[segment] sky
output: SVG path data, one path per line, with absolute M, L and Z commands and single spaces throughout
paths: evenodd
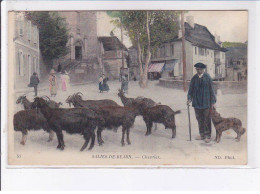
M 237 42 L 244 42 L 248 40 L 248 15 L 247 11 L 190 11 L 185 15 L 188 16 L 193 16 L 194 18 L 194 23 L 200 24 L 206 26 L 210 32 L 214 35 L 215 35 L 215 33 L 220 36 L 220 39 L 223 43 L 224 41 Z
M 185 16 L 194 16 L 194 23 L 206 26 L 210 32 L 214 35 L 216 34 L 219 35 L 222 42 L 226 41 L 233 42 L 244 42 L 248 40 L 248 15 L 247 11 L 190 11 L 185 14 Z M 120 29 L 115 29 L 115 26 L 109 21 L 113 20 L 104 12 L 98 12 L 97 17 L 98 32 L 98 36 L 110 36 L 110 32 L 114 29 L 114 34 L 121 40 L 121 34 Z M 126 35 L 123 42 L 127 47 L 131 47 L 131 43 L 130 39 Z

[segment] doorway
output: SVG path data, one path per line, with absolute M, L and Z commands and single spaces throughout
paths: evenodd
M 78 60 L 82 60 L 82 47 L 80 46 L 75 46 L 75 59 Z

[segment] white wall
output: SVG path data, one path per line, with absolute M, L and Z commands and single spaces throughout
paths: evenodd
M 207 54 L 203 56 L 204 55 L 199 55 L 199 47 L 194 46 L 193 47 L 193 64 L 195 64 L 199 62 L 204 63 L 206 66 L 207 64 L 207 72 L 213 79 L 215 76 L 215 72 L 214 55 L 214 50 L 210 49 L 206 49 L 206 52 Z M 193 75 L 197 74 L 196 73 L 196 71 L 194 67 L 193 69 Z M 197 54 L 195 54 L 195 47 L 197 48 Z

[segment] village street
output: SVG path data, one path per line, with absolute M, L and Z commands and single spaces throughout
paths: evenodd
M 240 142 L 235 141 L 236 134 L 233 130 L 229 130 L 223 133 L 220 144 L 213 141 L 215 137 L 215 129 L 212 124 L 212 140 L 210 144 L 194 140 L 198 133 L 198 127 L 193 108 L 190 108 L 191 114 L 192 142 L 189 141 L 189 132 L 188 117 L 186 101 L 186 94 L 181 90 L 171 89 L 160 87 L 157 81 L 150 81 L 148 89 L 140 89 L 138 82 L 130 81 L 128 97 L 133 97 L 142 96 L 150 98 L 157 102 L 170 106 L 174 111 L 181 110 L 181 114 L 176 115 L 177 134 L 175 139 L 171 139 L 171 130 L 165 130 L 163 125 L 159 124 L 156 132 L 153 128 L 151 136 L 145 136 L 146 128 L 145 124 L 141 116 L 137 117 L 134 125 L 130 132 L 131 145 L 121 146 L 121 128 L 116 132 L 104 130 L 102 135 L 105 142 L 103 146 L 99 146 L 96 140 L 95 147 L 90 151 L 86 150 L 82 152 L 79 151 L 84 142 L 83 136 L 77 135 L 71 135 L 64 132 L 65 150 L 62 151 L 55 149 L 58 144 L 56 136 L 52 142 L 47 142 L 48 138 L 48 134 L 42 130 L 38 131 L 30 131 L 25 147 L 20 144 L 21 136 L 21 132 L 14 132 L 14 149 L 15 153 L 30 159 L 27 163 L 42 164 L 48 164 L 48 158 L 52 161 L 54 157 L 56 162 L 52 163 L 57 165 L 66 163 L 75 165 L 114 164 L 124 165 L 126 163 L 137 164 L 141 162 L 148 164 L 164 164 L 163 159 L 171 159 L 174 165 L 210 164 L 214 165 L 219 164 L 246 164 L 247 149 L 246 142 L 247 134 L 243 135 Z M 73 86 L 66 92 L 58 91 L 57 96 L 53 100 L 63 103 L 62 107 L 70 107 L 65 102 L 66 98 L 75 92 L 82 92 L 85 99 L 111 99 L 122 105 L 120 98 L 116 95 L 121 83 L 117 81 L 108 81 L 110 92 L 98 93 L 98 83 L 91 83 L 83 85 Z M 224 117 L 235 117 L 241 119 L 243 127 L 247 128 L 247 94 L 233 94 L 223 95 L 219 91 L 216 107 L 218 112 Z M 15 112 L 23 109 L 22 106 L 15 104 L 16 99 L 23 93 L 16 93 L 14 104 Z M 46 86 L 46 89 L 39 91 L 39 96 L 50 94 Z M 26 94 L 31 102 L 33 99 L 33 92 Z M 149 161 L 148 157 L 158 158 Z M 109 158 L 106 161 L 99 157 Z M 95 163 L 92 162 L 91 158 L 95 158 Z M 128 157 L 121 160 L 120 157 Z M 114 158 L 119 156 L 119 160 Z M 220 159 L 215 158 L 220 157 Z

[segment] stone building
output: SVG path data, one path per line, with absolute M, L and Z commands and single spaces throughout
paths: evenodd
M 127 68 L 127 60 L 128 54 L 127 49 L 116 36 L 103 36 L 98 38 L 100 51 L 101 64 L 103 64 L 102 71 L 111 79 L 118 79 L 120 74 L 120 69 L 123 68 Z M 124 51 L 124 65 L 122 62 L 122 48 Z
M 247 46 L 246 43 L 244 47 L 231 47 L 227 48 L 226 57 L 226 81 L 238 81 L 247 80 Z
M 185 23 L 185 39 L 186 61 L 186 76 L 189 81 L 196 72 L 194 64 L 201 62 L 207 65 L 206 71 L 208 72 L 213 79 L 218 80 L 224 79 L 225 75 L 225 49 L 218 44 L 219 40 L 215 40 L 215 38 L 209 31 L 206 27 L 198 24 L 194 24 L 193 18 L 189 17 Z M 151 74 L 156 73 L 163 77 L 182 77 L 183 73 L 182 58 L 182 41 L 181 30 L 179 36 L 160 45 L 156 53 L 152 57 L 148 72 Z
M 91 80 L 96 79 L 98 72 L 99 74 L 101 62 L 99 57 L 100 53 L 98 46 L 97 27 L 97 23 L 96 12 L 92 11 L 65 11 L 63 12 L 59 12 L 60 16 L 65 18 L 69 29 L 69 34 L 70 36 L 67 45 L 69 52 L 65 57 L 57 62 L 56 67 L 60 62 L 64 70 L 70 71 L 71 81 L 74 82 L 79 82 Z
M 63 69 L 69 71 L 70 76 L 72 82 L 82 82 L 92 80 L 98 80 L 98 76 L 104 72 L 110 79 L 118 79 L 122 65 L 122 55 L 121 50 L 123 47 L 126 57 L 127 55 L 127 49 L 119 40 L 116 36 L 106 36 L 98 37 L 97 26 L 97 12 L 93 11 L 66 11 L 64 12 L 59 12 L 60 16 L 65 18 L 68 25 L 70 37 L 67 46 L 70 52 L 63 59 L 59 59 L 56 63 L 55 67 L 60 63 Z M 126 60 L 124 63 L 126 67 Z
M 14 67 L 14 88 L 18 89 L 19 88 L 24 88 L 28 85 L 30 80 L 30 76 L 35 72 L 40 76 L 40 72 L 39 59 L 40 55 L 39 44 L 39 31 L 37 25 L 30 20 L 25 14 L 24 12 L 11 12 L 9 15 L 10 18 L 9 23 L 9 27 L 10 31 L 9 36 L 13 37 L 9 41 L 9 46 L 12 51 L 10 54 L 10 58 L 12 58 L 11 62 L 11 66 Z

